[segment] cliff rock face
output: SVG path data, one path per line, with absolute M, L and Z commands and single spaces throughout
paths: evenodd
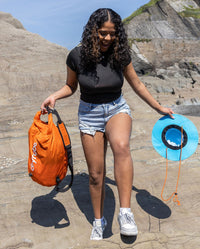
M 157 1 L 151 1 L 142 7 L 139 15 L 133 15 L 133 19 L 131 16 L 124 20 L 125 26 L 131 45 L 133 52 L 133 63 L 137 72 L 144 74 L 148 72 L 153 72 L 162 77 L 169 76 L 178 77 L 182 76 L 186 77 L 190 77 L 191 73 L 196 77 L 199 77 L 200 65 L 200 0 L 159 0 Z M 165 69 L 164 74 L 160 75 L 161 69 Z M 192 70 L 188 65 L 192 65 Z M 185 63 L 184 70 L 183 67 L 184 62 Z
M 62 86 L 66 78 L 66 69 L 65 62 L 68 51 L 64 48 L 55 44 L 51 43 L 40 36 L 27 31 L 20 22 L 7 13 L 0 12 L 0 28 L 1 32 L 0 47 L 0 104 L 1 106 L 13 103 L 19 105 L 28 103 L 35 98 L 37 99 L 41 96 L 45 96 L 50 92 L 58 88 L 58 84 Z M 21 97 L 23 92 L 23 98 Z
M 181 14 L 184 10 L 184 8 L 189 8 L 189 5 L 191 10 L 198 10 L 200 14 L 200 6 L 194 1 L 188 1 L 180 0 L 176 1 L 172 0 L 160 0 L 155 3 L 155 5 L 146 8 L 142 14 L 132 19 L 127 26 L 127 33 L 130 38 L 153 39 L 157 38 L 170 39 L 182 39 L 195 40 L 200 39 L 200 19 L 192 17 L 185 17 Z

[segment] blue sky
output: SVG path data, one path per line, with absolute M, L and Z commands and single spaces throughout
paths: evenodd
M 71 49 L 75 46 L 80 42 L 83 29 L 88 19 L 92 12 L 99 8 L 104 7 L 112 8 L 114 10 L 124 19 L 133 13 L 137 9 L 141 6 L 149 2 L 149 0 L 84 0 L 86 1 L 80 0 L 0 0 L 0 11 L 6 12 L 11 14 L 20 21 L 27 30 L 31 32 L 36 33 L 40 35 L 46 39 L 52 42 L 63 46 L 67 48 L 67 49 Z

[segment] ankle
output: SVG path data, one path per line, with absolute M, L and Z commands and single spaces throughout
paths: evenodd
M 130 213 L 131 212 L 131 208 L 122 208 L 121 206 L 120 211 L 120 213 Z
M 97 226 L 104 226 L 105 224 L 105 220 L 104 215 L 103 217 L 99 219 L 95 218 L 95 222 Z
M 96 219 L 95 217 L 95 222 L 98 227 L 102 226 L 101 225 L 101 219 Z

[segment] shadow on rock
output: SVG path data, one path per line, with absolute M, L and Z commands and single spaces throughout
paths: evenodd
M 143 189 L 139 189 L 134 186 L 132 186 L 132 190 L 136 192 L 136 199 L 141 208 L 148 214 L 160 219 L 165 219 L 171 216 L 171 211 L 169 207 L 161 200 L 156 197 L 151 195 L 148 191 Z M 106 183 L 108 183 L 116 186 L 116 182 L 108 178 L 106 179 Z
M 60 202 L 54 199 L 54 198 L 58 192 L 55 187 L 49 194 L 37 197 L 33 199 L 30 214 L 33 223 L 46 227 L 54 226 L 56 228 L 61 228 L 69 226 L 70 222 L 65 208 Z M 88 174 L 83 173 L 85 174 L 75 175 L 73 184 L 71 188 L 74 198 L 80 210 L 85 216 L 89 223 L 92 225 L 94 217 L 89 190 L 89 178 Z M 140 190 L 133 186 L 132 188 L 136 193 L 136 199 L 141 208 L 150 215 L 160 219 L 168 218 L 171 214 L 170 208 L 159 199 L 151 195 L 148 191 L 144 190 Z M 106 176 L 105 181 L 105 192 L 104 211 L 104 215 L 107 220 L 108 224 L 105 230 L 104 234 L 104 238 L 108 238 L 113 235 L 112 231 L 113 215 L 114 217 L 116 203 L 114 194 L 109 184 L 116 186 L 116 182 Z M 66 176 L 59 186 L 59 192 L 65 192 L 69 190 L 68 184 L 71 176 Z M 129 237 L 121 236 L 122 242 L 129 244 L 134 243 L 136 236 Z
M 54 226 L 56 228 L 61 228 L 69 226 L 70 223 L 68 218 L 67 213 L 63 205 L 58 201 L 54 199 L 52 199 L 56 196 L 57 192 L 54 188 L 49 194 L 37 197 L 33 199 L 32 203 L 32 207 L 30 213 L 31 219 L 32 217 L 32 222 L 37 224 L 41 226 L 48 227 Z
M 60 192 L 61 193 L 67 192 L 69 189 L 68 185 L 72 176 L 66 176 L 63 180 L 59 185 L 58 192 L 56 187 L 47 195 L 37 197 L 33 199 L 32 204 L 32 208 L 30 214 L 33 222 L 39 225 L 47 227 L 51 226 L 55 226 L 55 228 L 60 228 L 68 226 L 70 223 L 68 218 L 67 213 L 63 205 L 59 202 L 53 198 Z M 92 225 L 94 218 L 93 210 L 90 197 L 89 188 L 89 178 L 88 174 L 82 173 L 84 174 L 74 175 L 73 184 L 71 188 L 74 198 L 80 210 L 85 216 L 89 223 Z M 108 223 L 104 233 L 104 238 L 109 238 L 112 234 L 112 225 L 115 208 L 115 199 L 114 194 L 112 190 L 107 183 L 111 183 L 115 185 L 115 182 L 106 177 L 105 182 L 106 182 L 105 187 L 104 215 L 106 218 Z M 67 222 L 64 224 L 59 224 L 64 218 Z
M 74 198 L 78 206 L 81 211 L 85 216 L 90 224 L 92 225 L 94 218 L 93 210 L 90 197 L 89 188 L 89 178 L 88 174 L 83 173 L 85 174 L 75 175 L 73 184 L 71 188 Z M 105 186 L 105 190 L 104 211 L 104 215 L 107 220 L 107 226 L 104 233 L 104 238 L 108 238 L 109 237 L 113 234 L 112 231 L 112 225 L 115 208 L 115 199 L 114 194 L 112 190 L 107 184 L 110 180 L 110 179 L 106 177 L 105 182 L 106 182 Z
M 151 195 L 148 191 L 144 190 L 136 189 L 138 188 L 134 187 L 132 189 L 137 192 L 136 197 L 136 199 L 141 208 L 150 215 L 155 217 L 159 219 L 165 219 L 171 216 L 171 211 L 169 207 L 162 201 L 156 197 Z

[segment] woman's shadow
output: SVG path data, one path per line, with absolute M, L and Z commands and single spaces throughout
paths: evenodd
M 70 180 L 70 176 L 66 176 L 63 180 L 59 186 L 59 191 L 55 188 L 48 194 L 36 197 L 32 201 L 32 205 L 30 213 L 31 219 L 32 217 L 32 222 L 37 224 L 41 226 L 48 227 L 53 226 L 56 228 L 61 228 L 66 227 L 70 225 L 70 221 L 68 217 L 67 212 L 63 204 L 53 198 L 59 193 L 63 193 L 69 190 L 68 185 Z M 74 176 L 74 180 L 71 189 L 75 200 L 80 210 L 85 216 L 89 223 L 92 225 L 94 218 L 94 216 L 90 197 L 89 188 L 89 178 L 88 174 L 80 174 Z M 112 234 L 112 227 L 113 217 L 115 209 L 115 199 L 114 194 L 111 188 L 106 183 L 105 188 L 106 195 L 104 203 L 104 214 L 107 220 L 108 224 L 104 234 L 106 238 L 110 237 Z M 109 178 L 106 178 L 106 182 L 110 182 Z
M 32 206 L 30 214 L 33 222 L 37 223 L 39 225 L 47 227 L 52 226 L 56 228 L 61 228 L 69 226 L 70 222 L 65 207 L 58 201 L 54 199 L 57 193 L 56 188 L 46 195 L 34 198 L 32 202 Z M 85 216 L 89 223 L 92 224 L 94 217 L 90 196 L 89 189 L 89 178 L 88 174 L 83 173 L 74 176 L 74 181 L 71 190 L 73 194 L 75 200 L 80 210 Z M 141 208 L 147 213 L 152 216 L 159 219 L 164 219 L 168 218 L 171 214 L 171 210 L 166 204 L 156 197 L 151 195 L 148 191 L 143 189 L 139 189 L 134 186 L 133 185 L 132 190 L 136 192 L 136 199 Z M 104 212 L 104 216 L 106 217 L 108 224 L 105 230 L 104 234 L 104 238 L 109 238 L 113 234 L 112 231 L 113 215 L 114 217 L 115 209 L 116 205 L 115 198 L 113 191 L 109 185 L 116 185 L 115 181 L 107 177 L 105 179 L 105 191 Z M 69 190 L 67 186 L 70 180 L 70 176 L 66 176 L 64 180 L 61 182 L 59 192 L 65 192 Z M 136 240 L 136 236 L 131 237 L 121 236 L 121 238 L 124 243 L 131 244 Z
M 91 202 L 89 190 L 89 178 L 88 174 L 83 173 L 83 174 L 76 175 L 74 179 L 74 182 L 71 188 L 74 198 L 78 206 L 81 211 L 85 216 L 90 224 L 92 225 L 94 219 L 94 215 Z M 112 225 L 115 208 L 116 204 L 115 203 L 115 197 L 113 192 L 109 185 L 106 183 L 109 183 L 109 178 L 106 177 L 105 182 L 105 190 L 104 211 L 104 215 L 106 218 L 107 222 L 107 226 L 104 233 L 104 238 L 109 238 L 113 234 L 112 231 Z

